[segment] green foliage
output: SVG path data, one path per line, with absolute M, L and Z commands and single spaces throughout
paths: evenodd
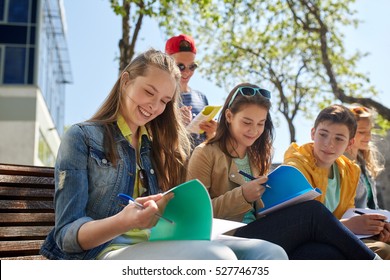
M 243 1 L 231 0 L 182 0 L 138 1 L 124 0 L 132 4 L 132 22 L 141 14 L 156 19 L 161 29 L 169 36 L 179 33 L 191 33 L 201 50 L 197 56 L 202 66 L 199 70 L 207 78 L 228 91 L 237 83 L 248 81 L 272 90 L 274 107 L 287 121 L 293 121 L 299 112 L 308 118 L 312 118 L 321 108 L 335 102 L 334 85 L 330 84 L 329 71 L 324 65 L 323 43 L 320 31 L 326 31 L 326 53 L 338 86 L 347 96 L 362 97 L 372 97 L 377 95 L 377 90 L 371 85 L 367 74 L 356 71 L 359 61 L 367 55 L 358 51 L 352 53 L 345 50 L 343 30 L 347 27 L 357 27 L 360 21 L 355 17 L 356 11 L 352 8 L 355 0 L 247 0 Z M 110 0 L 114 13 L 123 16 L 123 9 L 117 0 Z M 383 119 L 379 121 L 384 128 L 389 126 Z
M 185 27 L 185 31 L 193 34 L 204 48 L 199 55 L 202 62 L 201 73 L 228 91 L 238 82 L 249 81 L 272 90 L 274 107 L 288 120 L 294 120 L 299 111 L 309 119 L 324 106 L 337 102 L 329 80 L 329 74 L 323 65 L 322 46 L 319 30 L 326 28 L 327 53 L 339 86 L 347 96 L 368 97 L 376 96 L 377 92 L 370 82 L 367 74 L 356 71 L 359 61 L 367 55 L 358 51 L 352 53 L 346 51 L 344 44 L 344 35 L 342 31 L 347 27 L 357 27 L 360 21 L 355 16 L 356 12 L 353 8 L 354 0 L 253 0 L 242 1 L 232 0 L 214 0 L 209 5 L 219 16 L 210 18 L 206 13 L 200 13 L 193 5 L 186 12 L 191 24 Z M 184 30 L 183 26 L 165 25 L 169 33 L 174 33 Z
M 193 0 L 177 0 L 179 1 L 163 0 L 159 1 L 155 0 L 110 0 L 111 8 L 115 14 L 125 19 L 129 18 L 128 23 L 122 22 L 122 38 L 120 38 L 120 56 L 119 60 L 120 68 L 127 64 L 135 52 L 135 45 L 142 27 L 143 19 L 146 17 L 156 19 L 162 29 L 169 33 L 169 26 L 181 27 L 180 32 L 190 32 L 191 21 L 188 15 L 194 12 L 198 15 L 208 20 L 217 21 L 219 17 L 218 13 L 211 12 L 214 10 L 211 6 L 211 0 L 203 0 L 199 1 Z
M 123 16 L 125 15 L 125 11 L 121 5 L 119 4 L 117 0 L 110 0 L 111 6 L 112 10 L 113 8 L 114 13 L 118 15 Z

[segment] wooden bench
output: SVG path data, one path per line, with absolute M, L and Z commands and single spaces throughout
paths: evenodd
M 54 168 L 20 165 L 0 164 L 0 259 L 45 259 L 39 254 L 39 250 L 44 240 L 54 225 L 54 207 L 53 203 L 54 189 Z

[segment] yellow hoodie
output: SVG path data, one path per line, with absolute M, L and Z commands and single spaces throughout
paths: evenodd
M 328 183 L 328 176 L 329 168 L 321 168 L 317 166 L 313 151 L 313 143 L 308 143 L 300 146 L 295 143 L 292 143 L 285 153 L 284 158 L 284 164 L 293 166 L 299 169 L 304 175 L 312 186 L 318 188 L 322 191 L 322 195 L 316 198 L 316 199 L 324 204 L 325 200 Z M 333 213 L 339 220 L 348 208 L 354 208 L 354 198 L 355 196 L 360 174 L 360 167 L 342 154 L 336 161 L 340 175 L 340 197 L 339 204 L 336 208 Z

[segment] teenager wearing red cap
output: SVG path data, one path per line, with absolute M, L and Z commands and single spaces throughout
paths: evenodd
M 200 113 L 204 106 L 209 105 L 207 98 L 202 92 L 190 88 L 188 84 L 195 70 L 198 66 L 195 62 L 195 59 L 197 51 L 194 40 L 191 36 L 185 34 L 181 34 L 167 40 L 165 48 L 165 52 L 173 57 L 181 72 L 181 79 L 180 83 L 181 87 L 181 96 L 182 100 L 181 109 L 185 125 L 189 124 L 193 117 Z M 192 134 L 193 144 L 193 148 L 207 139 L 211 138 L 215 133 L 217 125 L 216 121 L 212 120 L 210 121 L 201 122 L 200 127 L 205 133 L 199 134 Z

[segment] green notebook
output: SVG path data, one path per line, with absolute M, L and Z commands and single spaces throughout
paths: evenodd
M 199 180 L 191 180 L 180 185 L 170 190 L 169 192 L 174 192 L 175 196 L 172 200 L 170 200 L 163 214 L 163 216 L 175 222 L 172 224 L 162 219 L 160 219 L 156 226 L 151 229 L 150 241 L 165 240 L 210 240 L 212 231 L 213 215 L 211 201 L 207 190 Z

